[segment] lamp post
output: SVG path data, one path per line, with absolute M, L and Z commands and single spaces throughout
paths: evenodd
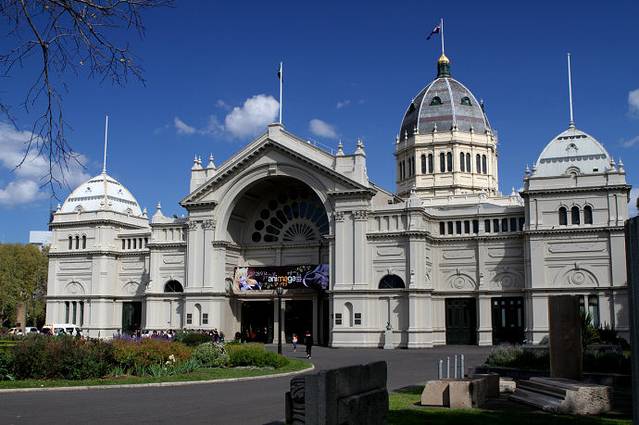
M 278 299 L 277 309 L 278 311 L 278 354 L 282 354 L 282 323 L 281 304 L 281 300 L 283 293 L 283 287 L 281 286 L 277 286 L 276 291 L 276 292 Z

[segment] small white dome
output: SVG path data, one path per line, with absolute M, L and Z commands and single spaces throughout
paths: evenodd
M 542 177 L 559 176 L 571 173 L 582 174 L 603 173 L 609 169 L 611 160 L 607 151 L 595 138 L 576 128 L 570 127 L 548 143 L 537 160 L 534 177 Z
M 76 188 L 66 199 L 59 212 L 64 213 L 80 212 L 104 210 L 109 210 L 133 216 L 142 216 L 142 211 L 137 201 L 129 190 L 109 175 L 103 173 L 90 179 Z M 105 205 L 105 191 L 106 193 L 107 205 Z

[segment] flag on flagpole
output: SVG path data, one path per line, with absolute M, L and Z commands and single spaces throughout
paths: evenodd
M 427 40 L 430 40 L 434 34 L 439 34 L 441 30 L 441 24 L 437 24 L 433 29 L 429 35 L 428 34 Z

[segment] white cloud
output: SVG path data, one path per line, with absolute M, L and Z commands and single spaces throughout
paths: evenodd
M 279 102 L 269 95 L 260 94 L 247 99 L 241 107 L 234 107 L 230 113 L 225 118 L 225 130 L 231 135 L 238 138 L 257 135 L 260 132 L 264 130 L 267 125 L 274 122 L 279 110 Z
M 639 197 L 639 188 L 632 188 L 630 194 L 630 200 L 628 204 L 629 212 L 629 217 L 634 217 L 638 215 L 639 213 L 637 205 L 637 201 Z
M 639 117 L 639 89 L 636 89 L 629 92 L 628 97 L 629 113 L 633 116 Z
M 178 117 L 174 117 L 174 125 L 178 134 L 190 135 L 195 133 L 196 129 L 193 127 L 187 124 Z
M 632 138 L 627 140 L 622 141 L 622 146 L 626 148 L 632 147 L 636 145 L 639 145 L 639 136 L 636 136 Z
M 222 100 L 216 101 L 216 107 L 231 111 L 224 117 L 224 123 L 220 122 L 217 116 L 213 114 L 210 115 L 205 126 L 201 127 L 195 127 L 188 124 L 177 116 L 174 119 L 173 125 L 177 133 L 183 135 L 194 135 L 194 134 L 211 136 L 237 138 L 252 137 L 264 131 L 267 125 L 275 122 L 279 109 L 279 102 L 269 95 L 259 94 L 245 100 L 242 106 L 237 106 L 232 108 Z
M 37 154 L 37 149 L 33 149 L 25 156 L 26 146 L 32 135 L 29 131 L 19 131 L 9 124 L 0 122 L 0 166 L 13 174 L 16 178 L 0 188 L 0 205 L 13 206 L 30 202 L 47 197 L 47 188 L 41 187 L 49 172 L 49 164 L 48 159 Z M 66 167 L 54 167 L 52 173 L 54 179 L 65 183 L 72 188 L 89 179 L 89 175 L 85 173 L 83 165 L 87 163 L 86 156 L 79 154 L 74 154 L 73 158 L 69 161 Z M 21 166 L 16 167 L 22 161 Z
M 338 137 L 335 127 L 319 119 L 315 118 L 310 121 L 309 126 L 310 131 L 315 135 L 321 137 L 332 139 L 337 139 Z
M 351 101 L 352 100 L 347 99 L 346 100 L 340 101 L 337 102 L 336 107 L 338 109 L 342 109 L 342 108 L 347 106 L 350 105 Z

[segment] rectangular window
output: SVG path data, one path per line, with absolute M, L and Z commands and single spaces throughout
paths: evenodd
M 191 313 L 187 313 L 187 317 L 186 320 L 187 324 L 192 324 L 192 315 Z
M 478 220 L 474 220 L 472 221 L 473 227 L 473 232 L 474 234 L 478 234 L 479 232 L 479 222 Z
M 80 301 L 82 302 L 79 302 L 80 311 L 80 315 L 79 324 L 81 327 L 84 325 L 84 302 Z
M 450 221 L 448 223 L 447 221 L 448 233 L 449 234 L 453 234 L 453 223 L 454 222 Z
M 499 223 L 499 219 L 493 219 L 493 232 L 498 233 L 500 230 Z
M 76 324 L 77 312 L 77 304 L 74 300 L 74 302 L 72 302 L 72 306 L 73 312 L 72 316 L 73 320 L 72 323 Z
M 336 313 L 335 316 L 335 325 L 342 325 L 342 314 L 340 313 Z
M 469 232 L 470 234 L 470 221 L 466 220 L 464 222 L 464 233 L 468 234 Z
M 524 226 L 525 222 L 525 218 L 524 217 L 520 217 L 518 220 L 518 225 L 519 231 L 523 231 Z
M 357 325 L 361 325 L 362 321 L 362 317 L 361 313 L 355 313 L 354 316 L 354 324 Z
M 502 226 L 501 231 L 504 232 L 508 232 L 508 219 L 503 217 L 501 225 Z
M 208 313 L 203 313 L 202 316 L 202 323 L 204 324 L 208 324 Z
M 131 239 L 127 239 L 127 249 L 131 249 Z
M 70 302 L 66 301 L 65 304 L 65 323 L 69 323 L 70 315 Z
M 511 218 L 510 219 L 510 230 L 512 231 L 516 231 L 518 227 L 517 224 L 517 218 L 515 217 Z
M 593 326 L 599 327 L 600 323 L 599 314 L 599 303 L 597 295 L 588 295 L 588 312 L 591 317 Z
M 484 225 L 485 229 L 484 230 L 485 233 L 490 233 L 491 231 L 491 221 L 490 219 L 486 219 Z
M 445 233 L 445 224 L 444 222 L 440 222 L 439 225 L 439 229 L 440 235 L 444 235 Z
M 462 223 L 461 221 L 457 221 L 455 222 L 456 226 L 456 232 L 457 234 L 461 234 L 462 232 Z
M 126 248 L 126 242 L 123 238 L 122 240 L 122 250 L 125 250 Z

